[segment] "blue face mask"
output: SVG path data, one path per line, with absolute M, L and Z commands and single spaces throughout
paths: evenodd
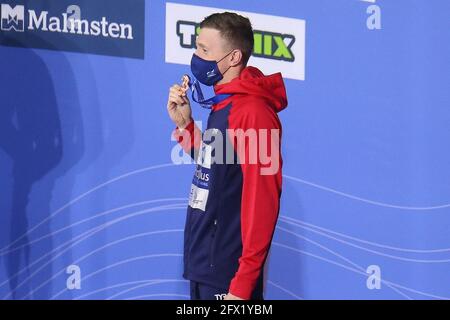
M 194 53 L 191 60 L 191 70 L 196 79 L 201 83 L 207 86 L 211 86 L 223 79 L 223 74 L 219 71 L 218 63 L 224 59 L 234 51 L 232 50 L 226 55 L 218 61 L 212 60 L 206 60 L 200 57 Z

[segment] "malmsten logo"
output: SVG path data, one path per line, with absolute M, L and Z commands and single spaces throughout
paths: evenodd
M 24 6 L 18 5 L 13 8 L 7 4 L 1 4 L 1 30 L 9 31 L 12 30 L 23 32 L 24 30 Z
M 0 44 L 9 45 L 7 39 L 2 42 L 1 35 L 7 35 L 10 39 L 17 32 L 18 39 L 26 47 L 46 48 L 45 42 L 50 44 L 48 49 L 74 51 L 140 58 L 144 57 L 144 0 L 138 0 L 133 3 L 133 9 L 125 8 L 123 1 L 115 0 L 96 0 L 96 2 L 105 2 L 104 6 L 89 6 L 89 2 L 78 0 L 79 4 L 84 3 L 83 13 L 80 5 L 76 4 L 72 1 L 60 0 L 55 4 L 50 2 L 47 8 L 39 10 L 32 8 L 32 4 L 37 0 L 28 2 L 29 7 L 17 4 L 1 4 Z M 39 37 L 48 37 L 40 41 L 34 37 L 25 37 L 30 33 L 39 33 Z M 67 36 L 57 36 L 57 34 L 68 34 L 76 44 L 68 45 Z M 98 9 L 102 8 L 101 12 L 91 12 Z M 113 40 L 113 45 L 106 43 Z M 66 1 L 68 6 L 63 7 Z

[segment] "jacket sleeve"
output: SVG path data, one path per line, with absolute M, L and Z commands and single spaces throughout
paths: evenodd
M 172 135 L 174 138 L 180 145 L 184 151 L 192 157 L 195 161 L 201 144 L 202 136 L 201 130 L 197 126 L 193 120 L 183 129 L 176 127 L 172 133 Z
M 233 144 L 239 159 L 245 159 L 241 165 L 243 180 L 241 204 L 241 222 L 242 254 L 239 260 L 239 268 L 230 284 L 229 293 L 244 299 L 250 299 L 258 278 L 263 271 L 263 267 L 269 250 L 279 213 L 282 179 L 282 161 L 280 148 L 281 144 L 281 125 L 276 112 L 262 102 L 255 102 L 250 105 L 246 105 L 239 114 L 229 119 L 231 129 L 256 130 L 257 136 L 257 151 L 246 138 L 241 136 L 233 137 Z M 257 152 L 256 161 L 251 162 L 251 152 Z M 266 160 L 262 155 L 270 155 L 271 163 Z

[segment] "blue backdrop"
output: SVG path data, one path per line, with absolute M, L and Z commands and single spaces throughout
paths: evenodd
M 280 115 L 283 125 L 284 180 L 281 212 L 267 268 L 266 299 L 450 299 L 450 148 L 450 42 L 449 0 L 418 0 L 212 1 L 173 1 L 178 3 L 277 16 L 285 19 L 286 34 L 298 32 L 290 23 L 304 21 L 304 34 L 296 35 L 293 53 L 299 64 L 289 70 L 289 61 L 271 58 L 256 60 L 269 70 L 287 67 L 286 83 L 289 105 Z M 0 64 L 0 299 L 188 299 L 188 284 L 182 277 L 182 241 L 187 199 L 194 165 L 173 165 L 170 155 L 175 144 L 169 137 L 173 128 L 166 111 L 168 88 L 190 69 L 183 62 L 173 63 L 168 57 L 169 33 L 165 1 L 157 0 L 145 1 L 107 1 L 108 6 L 93 5 L 91 1 L 74 1 L 90 19 L 106 16 L 112 21 L 133 23 L 134 41 L 130 48 L 125 39 L 104 38 L 39 31 L 6 29 L 11 21 L 2 17 Z M 48 11 L 61 16 L 60 1 L 5 1 L 1 3 Z M 206 121 L 207 112 L 193 105 L 195 119 Z M 197 10 L 194 6 L 192 12 L 176 12 L 190 20 Z

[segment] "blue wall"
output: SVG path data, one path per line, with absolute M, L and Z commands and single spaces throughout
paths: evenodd
M 238 10 L 306 20 L 305 80 L 286 79 L 289 107 L 279 114 L 283 124 L 284 180 L 281 211 L 267 270 L 266 299 L 431 299 L 450 298 L 449 274 L 450 252 L 450 152 L 448 146 L 450 135 L 450 28 L 448 16 L 450 2 L 446 0 L 380 0 L 373 3 L 355 0 L 275 1 L 176 1 L 180 3 Z M 188 283 L 182 279 L 182 240 L 187 198 L 194 167 L 190 165 L 172 165 L 170 156 L 174 143 L 169 137 L 173 126 L 166 113 L 167 89 L 189 70 L 187 65 L 165 63 L 165 0 L 145 1 L 145 59 L 102 55 L 84 48 L 75 52 L 32 48 L 32 43 L 20 43 L 20 47 L 0 46 L 0 299 L 139 298 L 162 299 L 188 298 Z M 81 288 L 71 290 L 66 286 L 74 267 L 81 272 Z M 381 271 L 381 288 L 370 289 L 372 270 Z M 195 119 L 206 120 L 207 112 L 193 105 Z M 369 29 L 374 13 L 381 19 L 381 29 Z M 0 32 L 0 42 L 6 44 L 7 32 Z M 78 1 L 87 12 L 91 1 Z M 44 7 L 51 8 L 51 1 L 40 1 Z

